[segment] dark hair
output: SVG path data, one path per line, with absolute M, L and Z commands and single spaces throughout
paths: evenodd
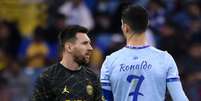
M 63 50 L 65 42 L 74 42 L 76 39 L 76 33 L 80 32 L 83 33 L 88 33 L 88 29 L 84 27 L 77 25 L 72 25 L 68 26 L 61 32 L 60 33 L 58 36 L 59 43 L 59 47 L 60 51 L 64 51 Z
M 122 13 L 122 17 L 123 23 L 124 23 L 128 24 L 135 33 L 140 33 L 145 31 L 148 25 L 148 14 L 146 10 L 142 7 L 138 5 L 130 5 L 125 9 L 124 9 Z

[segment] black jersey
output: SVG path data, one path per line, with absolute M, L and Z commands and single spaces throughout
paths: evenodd
M 85 67 L 83 67 L 79 70 L 75 71 L 72 71 L 64 67 L 62 64 L 58 63 L 48 67 L 48 68 L 38 79 L 33 93 L 32 100 L 33 101 L 101 101 L 101 90 L 99 80 L 96 75 L 96 74 L 91 71 Z

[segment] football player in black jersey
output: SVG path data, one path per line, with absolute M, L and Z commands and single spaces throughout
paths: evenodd
M 89 70 L 86 64 L 90 63 L 89 62 L 91 53 L 93 49 L 89 38 L 87 34 L 88 30 L 85 28 L 81 26 L 77 25 L 71 25 L 73 26 L 68 26 L 64 31 L 59 34 L 59 41 L 61 57 L 61 61 L 47 68 L 47 69 L 38 79 L 33 93 L 32 100 L 33 101 L 101 101 L 101 90 L 99 80 L 95 73 Z

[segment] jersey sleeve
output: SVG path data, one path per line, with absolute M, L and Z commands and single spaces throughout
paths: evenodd
M 31 99 L 31 101 L 50 101 L 51 100 L 50 95 L 50 89 L 48 87 L 49 82 L 48 81 L 47 77 L 46 76 L 48 75 L 43 75 L 45 74 L 41 75 L 40 75 L 37 80 L 35 86 Z
M 167 53 L 166 58 L 166 63 L 168 64 L 166 64 L 168 67 L 167 75 L 166 79 L 167 83 L 170 82 L 180 81 L 180 79 L 178 71 L 177 66 L 172 56 L 166 52 Z
M 168 68 L 166 81 L 167 83 L 167 87 L 170 94 L 173 100 L 174 101 L 189 101 L 185 94 L 181 84 L 179 75 L 178 71 L 177 66 L 173 58 L 170 54 L 167 53 L 167 64 Z
M 113 101 L 113 96 L 112 91 L 110 78 L 111 70 L 112 66 L 111 68 L 111 63 L 108 56 L 107 56 L 102 66 L 101 71 L 100 78 L 102 90 L 103 95 L 105 100 L 108 101 Z
M 174 101 L 189 101 L 186 95 L 185 94 L 181 84 L 181 82 L 169 82 L 171 83 L 167 83 L 167 87 L 169 92 L 170 92 L 171 97 L 173 100 Z

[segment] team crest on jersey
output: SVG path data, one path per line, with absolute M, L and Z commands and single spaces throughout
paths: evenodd
M 88 95 L 93 95 L 94 90 L 92 85 L 88 85 L 87 84 L 86 89 Z

